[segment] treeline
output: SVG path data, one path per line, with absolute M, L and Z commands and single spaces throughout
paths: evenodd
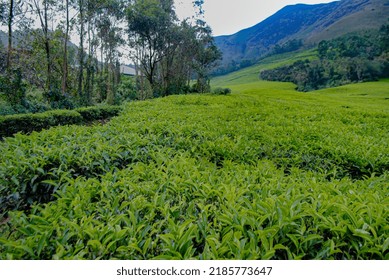
M 256 64 L 260 60 L 273 55 L 286 53 L 298 50 L 303 47 L 303 41 L 300 39 L 293 39 L 285 42 L 286 43 L 278 44 L 274 45 L 272 49 L 266 54 L 262 56 L 258 59 L 244 59 L 239 61 L 233 60 L 227 64 L 219 65 L 210 71 L 213 76 L 219 76 L 227 74 Z
M 295 51 L 303 47 L 303 41 L 300 39 L 293 39 L 281 44 L 276 44 L 273 49 L 272 54 L 280 54 Z
M 296 84 L 299 91 L 307 91 L 316 90 L 321 88 L 332 87 L 350 83 L 369 81 L 376 80 L 383 77 L 389 77 L 389 25 L 384 25 L 377 31 L 368 31 L 346 35 L 336 39 L 320 42 L 317 49 L 319 59 L 314 61 L 304 60 L 297 61 L 291 65 L 283 66 L 275 69 L 265 70 L 260 73 L 260 78 L 266 80 L 292 82 Z
M 141 99 L 193 91 L 204 92 L 209 90 L 208 68 L 222 56 L 213 43 L 211 30 L 202 19 L 202 1 L 192 1 L 197 13 L 191 20 L 178 21 L 173 0 L 69 0 L 61 1 L 39 0 L 6 0 L 0 2 L 0 18 L 3 26 L 7 28 L 7 43 L 0 51 L 0 111 L 6 111 L 4 103 L 8 106 L 8 112 L 0 112 L 0 114 L 23 112 L 37 112 L 55 108 L 72 108 L 80 106 L 87 106 L 99 103 L 116 104 L 126 99 Z M 120 74 L 120 60 L 124 57 L 129 58 L 136 67 L 136 78 L 123 80 Z M 194 86 L 188 82 L 193 79 L 197 81 Z M 70 38 L 78 44 L 70 43 Z
M 214 76 L 219 76 L 227 74 L 253 65 L 257 63 L 259 61 L 256 59 L 244 59 L 240 61 L 233 60 L 229 63 L 224 65 L 216 65 L 218 66 L 213 68 L 211 74 Z
M 208 71 L 216 61 L 221 58 L 221 54 L 214 43 L 211 29 L 201 18 L 197 19 L 194 25 L 185 20 L 179 23 L 176 17 L 172 0 L 157 1 L 153 0 L 134 1 L 133 5 L 127 9 L 127 19 L 129 35 L 129 45 L 133 49 L 132 54 L 136 69 L 142 69 L 139 81 L 140 91 L 146 96 L 152 94 L 159 96 L 190 92 L 206 92 L 210 90 Z M 193 3 L 200 8 L 198 14 L 202 13 L 201 7 L 202 1 L 194 1 Z M 194 85 L 190 86 L 191 79 L 196 80 Z

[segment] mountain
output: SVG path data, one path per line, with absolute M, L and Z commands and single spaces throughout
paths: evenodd
M 299 4 L 287 6 L 268 18 L 254 26 L 240 31 L 232 35 L 222 36 L 215 37 L 215 43 L 223 53 L 223 59 L 220 67 L 227 69 L 252 63 L 270 52 L 276 44 L 283 44 L 292 40 L 296 40 L 301 41 L 305 45 L 311 46 L 325 39 L 332 39 L 351 32 L 369 29 L 375 29 L 386 23 L 389 17 L 389 0 L 342 0 L 325 4 L 308 5 L 306 4 Z
M 31 31 L 25 31 L 15 30 L 14 29 L 12 38 L 13 36 L 12 42 L 13 48 L 23 48 L 23 47 L 26 42 L 31 42 L 29 41 L 34 39 L 34 38 Z M 8 48 L 8 32 L 7 32 L 0 30 L 0 48 L 4 48 L 4 49 Z M 77 50 L 78 48 L 75 44 L 70 41 L 68 41 L 68 46 L 73 49 Z

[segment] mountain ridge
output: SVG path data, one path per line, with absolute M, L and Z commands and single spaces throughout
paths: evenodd
M 215 43 L 223 53 L 223 59 L 221 63 L 221 68 L 247 63 L 255 62 L 260 58 L 270 53 L 273 47 L 277 44 L 281 44 L 294 39 L 301 40 L 305 46 L 311 46 L 316 44 L 325 39 L 332 39 L 351 32 L 367 29 L 379 28 L 382 24 L 386 23 L 389 16 L 389 1 L 385 0 L 342 0 L 323 4 L 298 4 L 286 6 L 271 16 L 251 27 L 242 30 L 231 35 L 215 36 Z

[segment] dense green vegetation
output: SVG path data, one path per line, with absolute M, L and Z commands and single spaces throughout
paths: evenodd
M 272 69 L 290 64 L 300 60 L 313 60 L 318 58 L 317 49 L 309 49 L 311 50 L 293 52 L 269 56 L 262 59 L 256 64 L 245 68 L 238 71 L 235 71 L 223 76 L 214 77 L 211 82 L 211 87 L 221 87 L 233 85 L 238 85 L 250 83 L 254 82 L 258 82 L 258 77 L 260 72 L 264 70 Z
M 97 103 L 118 103 L 129 100 L 163 97 L 155 100 L 126 102 L 122 107 L 85 107 L 70 111 L 60 110 L 34 114 L 0 116 L 0 183 L 0 259 L 338 259 L 389 259 L 389 95 L 387 78 L 376 82 L 352 84 L 308 93 L 295 91 L 295 84 L 258 80 L 258 73 L 279 73 L 291 67 L 301 71 L 320 65 L 333 66 L 330 74 L 319 69 L 312 77 L 327 77 L 325 86 L 335 85 L 344 61 L 378 63 L 386 71 L 388 26 L 383 26 L 379 33 L 365 33 L 364 37 L 350 35 L 331 41 L 323 41 L 316 49 L 285 53 L 300 48 L 301 42 L 296 40 L 276 47 L 276 55 L 263 58 L 257 64 L 209 81 L 208 69 L 220 55 L 212 40 L 210 29 L 202 20 L 177 22 L 172 0 L 134 0 L 124 10 L 123 1 L 65 1 L 63 6 L 56 6 L 53 1 L 33 1 L 32 12 L 76 11 L 80 45 L 76 56 L 65 46 L 71 25 L 67 20 L 53 33 L 47 30 L 47 13 L 41 14 L 42 31 L 36 31 L 34 39 L 37 53 L 9 48 L 0 52 L 0 73 L 0 112 L 38 112 L 50 109 Z M 119 80 L 117 69 L 118 48 L 121 41 L 119 22 L 125 22 L 133 57 L 138 70 L 137 77 Z M 0 5 L 2 13 L 9 8 L 10 14 L 1 18 L 12 26 L 13 1 Z M 35 61 L 36 69 L 15 67 L 27 58 Z M 116 116 L 107 124 L 78 125 Z M 201 19 L 203 1 L 193 1 Z M 320 79 L 308 84 L 313 89 L 322 87 Z M 209 92 L 209 94 L 168 95 L 193 92 Z M 103 54 L 100 62 L 96 59 L 97 49 Z M 22 6 L 16 6 L 15 11 L 24 11 Z M 341 78 L 339 84 L 352 81 Z M 40 73 L 39 79 L 31 78 Z
M 321 40 L 330 40 L 349 33 L 373 29 L 378 30 L 380 26 L 386 23 L 389 13 L 389 7 L 386 0 L 341 0 L 328 3 L 310 5 L 302 4 L 290 5 L 285 7 L 257 24 L 253 26 L 230 35 L 217 36 L 215 39 L 216 44 L 224 54 L 222 62 L 214 72 L 218 75 L 224 74 L 241 69 L 257 63 L 260 58 L 271 53 L 296 50 L 302 42 L 302 48 L 308 48 L 318 44 Z
M 11 136 L 18 132 L 28 133 L 34 131 L 39 131 L 50 127 L 59 125 L 82 124 L 87 124 L 96 121 L 106 121 L 107 119 L 118 115 L 121 109 L 121 106 L 109 106 L 98 106 L 79 108 L 75 110 L 52 110 L 47 112 L 34 114 L 21 114 L 6 116 L 0 116 L 0 139 L 7 136 Z
M 274 81 L 284 81 L 296 83 L 298 90 L 307 91 L 328 87 L 338 86 L 343 84 L 359 82 L 372 81 L 385 77 L 389 77 L 389 46 L 388 42 L 389 34 L 389 25 L 383 25 L 379 31 L 368 31 L 350 34 L 328 41 L 321 41 L 317 47 L 318 53 L 318 59 L 312 61 L 308 60 L 300 60 L 289 65 L 285 65 L 277 68 L 262 71 L 260 75 L 262 79 Z
M 379 82 L 351 85 L 309 93 L 295 92 L 293 84 L 262 81 L 244 84 L 223 83 L 234 92 L 229 95 L 198 95 L 174 96 L 148 101 L 127 103 L 123 113 L 104 126 L 81 127 L 77 126 L 56 127 L 26 136 L 19 134 L 1 142 L 0 191 L 2 210 L 0 224 L 0 259 L 283 259 L 389 259 L 389 148 L 387 144 L 389 121 L 389 80 Z
M 189 19 L 179 20 L 176 14 L 173 0 L 89 0 L 69 1 L 30 0 L 20 1 L 0 1 L 0 24 L 7 27 L 7 33 L 0 31 L 0 80 L 0 115 L 43 112 L 52 109 L 70 109 L 98 104 L 117 105 L 126 100 L 139 100 L 182 93 L 209 91 L 209 68 L 222 56 L 214 44 L 211 29 L 202 19 L 201 14 L 203 1 L 193 1 L 195 15 Z M 127 63 L 133 64 L 135 75 L 134 79 L 124 79 L 120 73 L 123 57 L 127 58 Z M 79 42 L 78 47 L 68 40 L 76 37 Z M 197 81 L 190 86 L 191 79 Z

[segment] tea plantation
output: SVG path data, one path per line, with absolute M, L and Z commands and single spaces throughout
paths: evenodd
M 307 93 L 296 92 L 292 84 L 260 81 L 246 84 L 231 83 L 232 94 L 224 96 L 208 95 L 173 96 L 149 101 L 128 103 L 120 115 L 104 126 L 64 126 L 3 139 L 0 145 L 0 259 L 366 259 L 389 259 L 389 79 L 378 82 L 353 85 Z

